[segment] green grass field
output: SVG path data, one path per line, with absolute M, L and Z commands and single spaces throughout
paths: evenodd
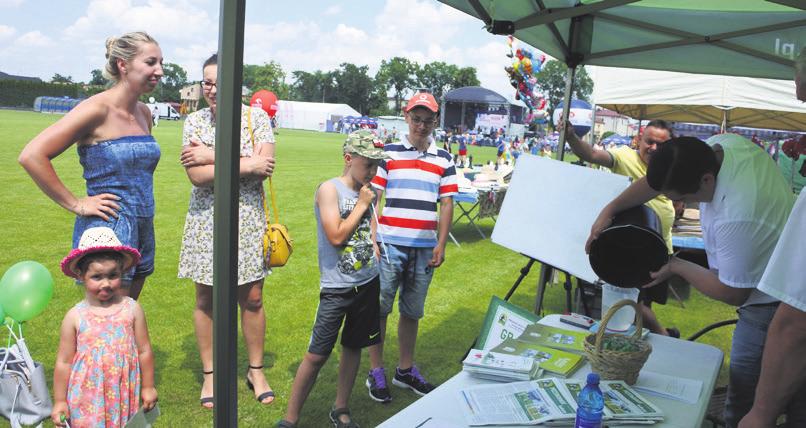
M 271 426 L 283 416 L 293 376 L 306 349 L 318 300 L 318 277 L 313 196 L 317 184 L 342 172 L 341 135 L 281 129 L 278 136 L 275 182 L 283 222 L 288 225 L 295 242 L 294 253 L 288 266 L 275 270 L 265 284 L 266 334 L 266 376 L 279 396 L 271 406 L 260 406 L 243 382 L 246 360 L 242 340 L 239 345 L 238 366 L 239 421 L 242 426 Z M 191 185 L 178 161 L 182 123 L 162 120 L 154 132 L 163 154 L 155 174 L 157 255 L 155 273 L 148 279 L 140 301 L 147 314 L 156 361 L 156 379 L 162 413 L 160 426 L 211 426 L 212 413 L 198 405 L 201 371 L 191 319 L 195 291 L 190 281 L 176 279 L 179 249 Z M 0 273 L 18 261 L 35 260 L 48 267 L 56 281 L 53 299 L 43 314 L 29 322 L 26 329 L 28 344 L 34 358 L 45 363 L 50 383 L 58 341 L 59 325 L 66 311 L 83 297 L 83 290 L 62 274 L 57 265 L 70 249 L 73 216 L 46 198 L 16 161 L 19 152 L 31 138 L 60 117 L 55 115 L 0 110 L 0 208 L 0 228 L 4 235 L 0 242 Z M 421 324 L 417 350 L 417 363 L 431 382 L 442 383 L 461 370 L 460 359 L 477 334 L 491 295 L 504 296 L 526 261 L 525 257 L 480 238 L 472 227 L 462 223 L 453 230 L 462 247 L 449 243 L 445 264 L 435 274 L 426 305 L 426 315 Z M 679 328 L 685 337 L 711 322 L 734 317 L 733 309 L 693 291 L 684 309 L 670 298 L 670 305 L 655 307 L 661 321 Z M 394 402 L 384 406 L 368 399 L 363 382 L 369 362 L 365 354 L 350 404 L 356 421 L 367 427 L 375 426 L 416 400 L 413 393 L 393 388 Z M 305 406 L 299 427 L 328 427 L 327 415 L 335 395 L 338 352 L 334 352 Z M 74 193 L 83 194 L 85 190 L 75 148 L 71 148 L 54 161 L 59 175 Z M 510 301 L 529 309 L 533 308 L 539 269 L 535 266 Z M 562 286 L 549 287 L 546 297 L 546 313 L 562 312 L 565 301 Z M 385 366 L 395 368 L 397 349 L 395 328 L 397 315 L 391 316 Z M 729 351 L 731 329 L 722 328 L 701 340 Z M 495 158 L 495 148 L 470 148 L 476 162 Z M 480 223 L 488 237 L 494 225 L 490 218 Z M 719 383 L 726 383 L 725 369 Z

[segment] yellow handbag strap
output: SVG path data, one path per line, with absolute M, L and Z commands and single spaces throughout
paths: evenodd
M 281 224 L 280 220 L 279 219 L 279 212 L 277 206 L 275 194 L 271 177 L 269 177 L 269 184 L 272 206 L 272 210 L 276 219 L 276 223 Z M 264 208 L 265 206 L 265 197 L 264 199 Z M 270 221 L 269 219 L 269 223 L 274 223 Z
M 277 218 L 277 223 L 280 223 L 279 218 L 274 189 L 273 188 L 272 178 L 269 176 L 269 185 L 271 197 L 272 206 L 272 210 Z M 250 107 L 248 114 L 248 128 L 250 139 L 253 145 L 253 153 L 257 153 L 257 145 L 255 141 L 252 126 L 252 120 L 251 122 L 252 114 Z M 263 201 L 264 211 L 266 215 L 266 219 L 268 224 L 272 224 L 270 213 L 267 207 L 265 195 L 261 193 Z

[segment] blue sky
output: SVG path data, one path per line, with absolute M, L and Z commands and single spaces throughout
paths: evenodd
M 508 62 L 505 37 L 488 35 L 481 27 L 481 22 L 434 0 L 353 0 L 345 1 L 281 0 L 248 0 L 245 39 L 245 63 L 262 63 L 275 59 L 289 75 L 292 70 L 331 70 L 343 61 L 368 66 L 373 75 L 382 59 L 403 55 L 420 63 L 438 60 L 463 66 L 476 66 L 482 84 L 511 99 L 513 95 L 503 68 Z M 159 41 L 166 61 L 180 64 L 188 71 L 190 79 L 199 79 L 200 65 L 217 47 L 219 2 L 215 0 L 0 0 L 0 71 L 12 74 L 35 76 L 48 80 L 56 73 L 73 76 L 74 80 L 88 81 L 91 69 L 102 68 L 104 61 L 104 40 L 109 36 L 136 30 L 146 30 Z

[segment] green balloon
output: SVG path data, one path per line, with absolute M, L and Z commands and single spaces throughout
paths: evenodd
M 52 297 L 54 281 L 52 276 L 45 266 L 35 261 L 24 261 L 11 266 L 5 273 L 0 281 L 0 305 L 6 314 L 18 322 L 23 322 L 31 319 L 43 311 Z

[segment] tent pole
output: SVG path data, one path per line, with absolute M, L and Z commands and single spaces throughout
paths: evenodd
M 562 114 L 562 119 L 563 123 L 567 123 L 570 112 L 571 96 L 573 92 L 573 84 L 577 68 L 577 66 L 568 67 L 566 78 L 566 85 L 564 97 L 564 108 Z M 561 130 L 559 133 L 558 152 L 556 156 L 557 160 L 563 161 L 564 157 L 565 133 Z M 559 124 L 554 124 L 555 128 Z
M 241 123 L 241 96 L 243 61 L 245 0 L 221 0 L 220 5 L 219 36 L 218 91 L 216 122 L 216 168 L 214 180 L 215 192 L 214 210 L 213 323 L 213 350 L 215 379 L 214 388 L 214 427 L 237 427 L 237 396 L 236 381 L 240 379 L 237 374 L 237 287 L 232 286 L 237 283 L 238 249 L 238 230 L 239 158 Z
M 508 102 L 506 106 L 507 120 L 507 134 L 510 134 L 511 130 L 511 106 Z
M 721 133 L 723 133 L 727 132 L 729 121 L 729 111 L 728 109 L 724 109 L 723 111 L 722 109 L 722 114 Z
M 466 103 L 463 101 L 461 105 L 461 116 L 460 121 L 461 131 L 465 133 L 465 121 L 466 107 Z
M 444 95 L 442 101 L 441 99 L 440 114 L 440 127 L 444 132 L 445 130 L 445 125 L 446 107 L 446 103 Z

